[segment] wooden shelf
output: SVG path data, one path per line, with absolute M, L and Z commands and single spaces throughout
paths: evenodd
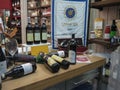
M 96 39 L 98 38 L 94 39 L 89 39 L 89 42 L 92 43 L 96 43 L 106 45 L 110 44 L 110 42 L 108 41 L 106 41 L 102 39 Z
M 49 14 L 47 15 L 41 15 L 41 17 L 51 18 L 50 17 L 52 16 Z
M 39 7 L 35 7 L 31 8 L 28 8 L 28 10 L 37 10 L 38 8 Z
M 102 9 L 104 7 L 111 6 L 120 5 L 120 0 L 108 0 L 106 1 L 100 1 L 92 3 L 91 4 L 92 9 L 93 8 Z
M 46 8 L 52 6 L 50 5 L 45 5 L 43 6 L 39 7 L 41 8 Z
M 120 44 L 115 44 L 111 45 L 110 42 L 111 41 L 106 41 L 103 39 L 99 39 L 95 38 L 97 39 L 89 39 L 88 42 L 90 44 L 94 43 L 102 45 L 108 48 L 109 49 L 115 50 Z

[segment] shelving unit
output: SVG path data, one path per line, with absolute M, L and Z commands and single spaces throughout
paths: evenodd
M 99 15 L 96 15 L 96 17 L 103 18 L 104 20 L 104 25 L 111 25 L 111 21 L 113 20 L 120 19 L 119 17 L 120 7 L 119 9 L 120 5 L 120 0 L 106 0 L 102 1 L 102 0 L 100 1 L 91 3 L 90 7 L 94 9 L 92 10 L 97 9 L 99 9 L 94 11 L 97 11 Z M 93 44 L 94 42 L 93 49 L 96 51 L 94 52 L 101 53 L 107 53 L 111 55 L 111 54 L 120 44 L 120 43 L 116 44 L 111 44 L 110 41 L 106 41 L 102 38 L 103 39 L 94 38 L 96 39 L 89 39 L 89 44 Z M 104 86 L 105 89 L 104 90 L 108 89 L 109 90 L 108 87 L 110 79 L 111 76 L 107 77 L 103 76 L 102 77 L 101 81 Z M 111 56 L 109 57 L 107 58 L 109 58 L 113 57 Z M 104 33 L 104 30 L 103 31 Z M 112 65 L 112 62 L 111 63 Z
M 90 4 L 91 8 L 100 9 L 98 10 L 103 10 L 103 8 L 107 7 L 107 8 L 115 6 L 118 6 L 119 7 L 120 4 L 120 0 L 108 0 L 102 1 L 103 0 L 100 1 L 91 3 L 91 6 Z M 119 47 L 120 44 L 117 44 L 111 45 L 110 41 L 105 41 L 104 39 L 100 39 L 96 38 L 97 39 L 89 39 L 89 43 L 94 43 L 102 45 L 108 48 L 108 49 L 112 48 L 111 50 L 113 50 L 117 48 L 118 45 Z M 99 12 L 103 12 L 102 15 L 104 15 L 105 11 L 101 11 Z M 110 16 L 112 17 L 111 15 L 108 15 L 106 16 L 108 17 L 109 16 L 109 18 L 110 20 Z M 109 9 L 109 14 L 110 14 L 110 10 Z M 101 18 L 106 18 L 106 17 L 102 16 L 104 17 Z M 105 19 L 107 20 L 109 20 L 107 19 Z M 107 21 L 105 21 L 107 22 L 109 21 Z M 120 9 L 118 9 L 118 10 L 119 10 Z M 111 19 L 112 19 L 113 18 L 111 18 Z M 113 48 L 113 47 L 114 47 L 115 48 Z
M 17 27 L 18 30 L 14 38 L 16 38 L 19 44 L 23 43 L 22 42 L 21 35 L 22 37 L 21 32 L 21 10 L 20 1 L 22 0 L 11 0 L 12 4 L 11 7 L 12 5 L 11 18 L 11 28 Z
M 120 0 L 105 0 L 107 1 L 102 1 L 91 3 L 91 7 L 93 8 L 102 9 L 104 7 L 113 6 L 120 5 Z
M 39 24 L 40 16 L 39 12 L 40 10 L 39 11 L 40 5 L 40 0 L 27 0 L 27 16 L 31 18 L 31 22 L 34 26 L 35 22 L 35 18 L 37 17 L 38 21 Z

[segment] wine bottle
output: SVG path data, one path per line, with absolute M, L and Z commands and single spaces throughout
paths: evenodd
M 3 80 L 7 78 L 7 77 L 18 78 L 31 73 L 35 72 L 37 68 L 36 63 L 24 63 L 26 64 L 22 64 L 18 66 L 13 67 L 13 68 L 1 76 Z
M 77 44 L 75 38 L 75 34 L 72 34 L 72 38 L 69 42 L 69 49 L 68 54 L 69 60 L 71 64 L 76 64 L 76 48 Z
M 111 64 L 110 59 L 107 64 L 105 66 L 105 77 L 109 77 L 110 73 L 110 66 Z
M 110 26 L 108 24 L 105 28 L 104 36 L 104 40 L 109 41 L 110 41 Z
M 36 62 L 39 63 L 44 63 L 44 54 L 45 56 L 44 52 L 40 52 L 37 56 L 36 58 Z
M 35 22 L 34 31 L 34 42 L 35 44 L 39 44 L 40 42 L 40 28 L 37 21 L 37 18 L 35 18 Z
M 26 43 L 30 45 L 33 44 L 33 30 L 32 26 L 30 22 L 30 17 L 28 17 L 28 24 L 26 28 Z
M 15 60 L 17 62 L 36 62 L 36 58 L 35 57 L 31 55 L 20 54 L 16 54 L 13 56 L 6 56 L 7 59 L 11 60 Z
M 17 5 L 17 1 L 15 0 L 14 1 L 14 7 L 18 6 Z
M 113 38 L 115 35 L 116 37 L 117 27 L 115 23 L 115 21 L 114 19 L 111 26 L 110 37 L 111 38 Z
M 44 64 L 50 71 L 54 73 L 59 71 L 60 67 L 60 65 L 53 59 L 48 55 L 45 55 L 44 58 Z
M 51 58 L 52 58 L 59 63 L 62 68 L 67 69 L 69 68 L 70 62 L 66 60 L 65 59 L 60 57 L 56 55 L 52 55 Z
M 18 2 L 16 4 L 18 8 L 20 5 L 20 0 L 15 1 Z
M 6 58 L 2 49 L 1 44 L 0 47 L 0 76 L 3 72 L 4 74 L 7 70 L 7 67 Z
M 12 7 L 16 6 L 15 5 L 15 0 L 12 0 Z
M 41 28 L 41 42 L 43 43 L 47 43 L 47 28 L 45 23 L 43 21 Z

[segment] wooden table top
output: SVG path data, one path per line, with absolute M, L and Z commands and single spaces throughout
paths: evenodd
M 100 57 L 96 56 L 89 56 L 89 60 L 90 59 L 92 63 L 88 63 L 82 64 L 78 63 L 74 65 L 70 65 L 70 66 L 67 70 L 61 69 L 60 69 L 58 73 L 52 73 L 42 64 L 37 64 L 37 68 L 36 72 L 22 77 L 17 79 L 10 79 L 10 78 L 2 82 L 2 90 L 14 90 L 12 89 L 17 90 L 42 90 L 48 87 L 56 84 L 61 82 L 65 80 L 67 80 L 79 75 L 83 74 L 83 73 L 88 71 L 99 67 L 105 64 L 105 58 Z

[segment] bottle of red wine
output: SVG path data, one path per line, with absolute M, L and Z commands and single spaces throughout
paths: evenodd
M 2 78 L 3 80 L 7 78 L 7 77 L 18 78 L 31 73 L 35 72 L 37 68 L 36 63 L 24 63 L 26 64 L 22 64 L 18 66 L 14 67 L 10 70 L 4 74 L 3 73 Z
M 65 59 L 60 57 L 56 55 L 52 55 L 51 58 L 52 58 L 59 63 L 62 68 L 67 69 L 69 68 L 70 62 L 66 60 Z
M 43 43 L 47 43 L 47 27 L 45 23 L 46 22 L 43 22 L 41 28 L 41 42 Z
M 26 28 L 26 43 L 30 45 L 33 44 L 33 28 L 30 22 L 30 17 L 28 17 L 28 24 Z
M 35 57 L 31 55 L 20 54 L 16 54 L 13 56 L 6 56 L 7 59 L 11 60 L 15 60 L 17 62 L 36 62 L 36 58 Z
M 7 71 L 7 67 L 6 58 L 1 46 L 0 44 L 0 74 L 5 73 Z
M 38 23 L 37 18 L 35 18 L 34 33 L 34 44 L 39 44 L 40 42 L 40 27 Z
M 44 64 L 50 71 L 54 73 L 59 71 L 60 67 L 59 63 L 58 63 L 48 55 L 45 55 L 44 58 Z
M 72 38 L 69 42 L 69 49 L 68 54 L 69 60 L 71 64 L 76 64 L 76 49 L 77 43 L 75 39 L 75 34 L 72 34 Z

